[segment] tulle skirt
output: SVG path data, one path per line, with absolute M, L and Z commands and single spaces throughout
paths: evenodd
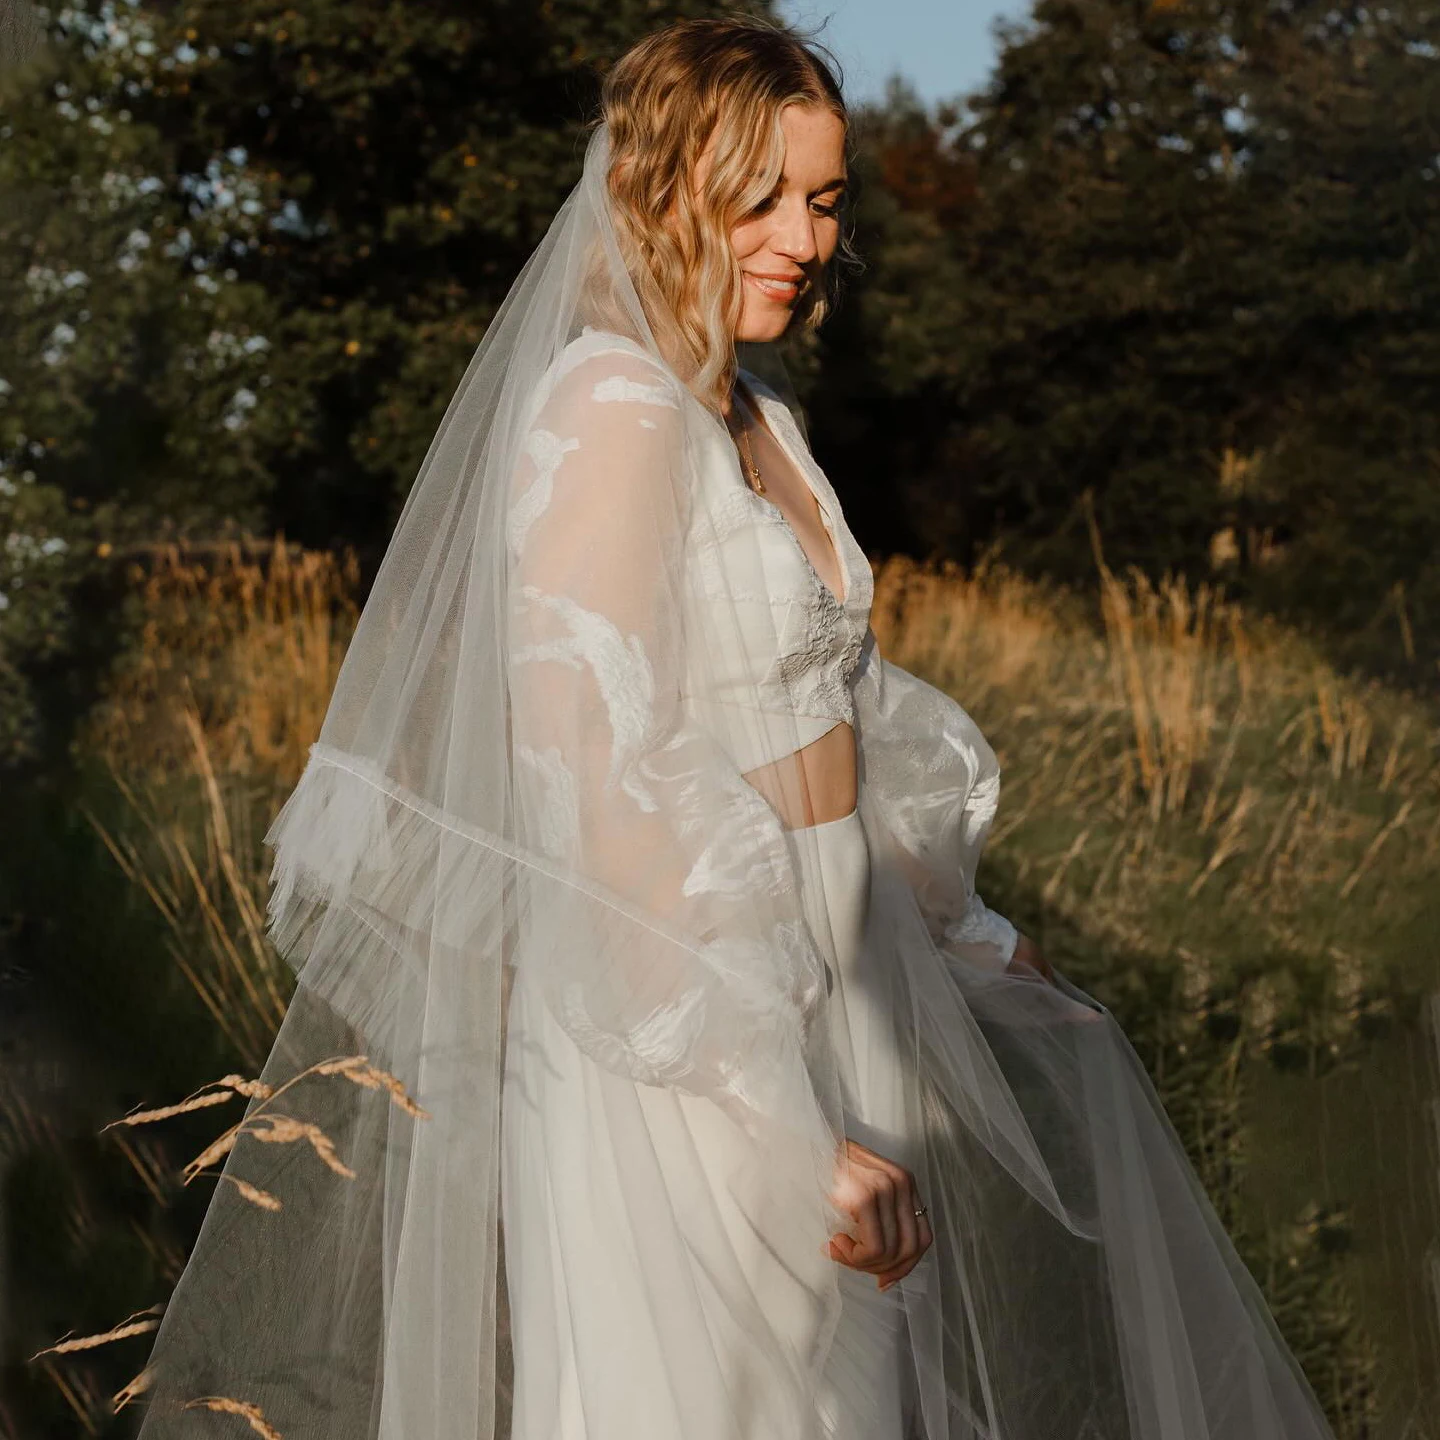
M 908 1400 L 909 1355 L 899 1286 L 880 1293 L 875 1278 L 820 1258 L 838 1272 L 841 1303 L 837 1319 L 815 1305 L 815 1276 L 795 1276 L 754 1231 L 742 1206 L 729 1204 L 729 1185 L 744 1153 L 739 1131 L 712 1103 L 672 1089 L 640 1085 L 602 1069 L 575 1047 L 523 974 L 517 974 L 510 1001 L 503 1140 L 502 1212 L 514 1367 L 512 1440 L 674 1440 L 678 1436 L 900 1440 Z M 864 974 L 869 852 L 859 810 L 807 829 L 807 843 L 794 847 L 807 913 L 829 967 L 831 1025 L 854 1058 L 846 1128 L 878 1151 L 902 1090 L 892 1016 L 881 1012 L 887 988 Z M 788 1340 L 792 1355 L 817 1354 L 829 1334 L 813 1415 L 786 1414 L 787 1384 L 773 1382 L 769 1346 Z M 751 1303 L 765 1315 L 767 1340 L 742 1332 Z
M 356 967 L 366 916 L 326 944 L 301 981 L 262 1078 L 276 1093 L 321 1058 L 365 1053 L 398 1075 L 426 1108 L 418 1120 L 394 1106 L 390 1091 L 332 1074 L 305 1079 L 284 1105 L 345 1156 L 348 1179 L 302 1148 L 246 1131 L 226 1158 L 227 1174 L 284 1203 L 260 1208 L 235 1185 L 221 1186 L 157 1337 L 144 1440 L 194 1435 L 198 1397 L 234 1397 L 273 1418 L 286 1440 L 448 1440 L 492 1434 L 503 1440 L 1134 1440 L 1329 1440 L 1330 1430 L 1113 1016 L 1059 975 L 1054 985 L 979 966 L 933 939 L 864 789 L 859 815 L 795 834 L 807 918 L 829 967 L 828 1002 L 813 968 L 809 1030 L 841 1081 L 844 1133 L 915 1172 L 936 1241 L 912 1273 L 886 1293 L 827 1254 L 835 1219 L 815 1198 L 831 1152 L 751 1130 L 754 1117 L 672 1083 L 644 1084 L 590 1057 L 555 1017 L 567 994 L 517 958 L 508 998 L 487 986 L 474 943 L 439 948 L 444 970 L 419 986 L 399 962 L 378 977 Z M 688 1057 L 694 1009 L 656 1004 L 623 1038 L 650 1057 Z M 498 1118 L 487 1100 L 496 1018 L 508 1020 Z M 500 1276 L 490 1269 L 494 1198 L 504 1226 Z M 500 1195 L 490 1190 L 497 1117 Z M 499 1353 L 486 1326 L 495 1305 Z

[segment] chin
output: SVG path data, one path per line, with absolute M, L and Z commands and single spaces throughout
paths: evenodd
M 766 308 L 766 313 L 756 313 L 748 307 L 742 316 L 735 337 L 738 341 L 753 342 L 773 341 L 783 336 L 790 326 L 793 318 L 793 310 L 774 305 Z

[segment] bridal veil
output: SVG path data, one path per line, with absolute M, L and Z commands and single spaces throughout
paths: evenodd
M 302 777 L 275 823 L 270 935 L 298 972 L 294 997 L 229 1149 L 195 1249 L 162 1318 L 147 1371 L 143 1440 L 264 1430 L 291 1440 L 486 1440 L 511 1433 L 511 1304 L 530 1287 L 585 1287 L 585 1255 L 562 1252 L 551 1276 L 506 1271 L 505 1223 L 541 1194 L 502 1194 L 503 1119 L 543 1076 L 505 1024 L 517 985 L 583 1058 L 599 1098 L 584 1135 L 597 1191 L 625 1196 L 624 1213 L 597 1216 L 594 1243 L 618 1258 L 648 1310 L 647 1336 L 603 1335 L 564 1361 L 577 1402 L 552 1439 L 622 1440 L 662 1412 L 675 1440 L 822 1436 L 815 1398 L 843 1301 L 827 1238 L 848 1223 L 829 1200 L 847 1134 L 912 1169 L 934 1225 L 935 1245 L 899 1287 L 909 1359 L 910 1432 L 927 1440 L 1298 1440 L 1329 1435 L 1317 1405 L 1217 1220 L 1125 1038 L 1104 1008 L 1071 985 L 1008 971 L 1015 931 L 976 895 L 975 872 L 999 797 L 995 754 L 954 700 L 882 659 L 868 632 L 853 677 L 861 814 L 872 858 L 865 944 L 883 983 L 897 1062 L 883 1107 L 863 1117 L 847 1099 L 854 1058 L 827 1018 L 826 940 L 798 892 L 808 839 L 742 778 L 731 748 L 688 701 L 724 684 L 736 710 L 775 713 L 774 695 L 737 693 L 723 660 L 758 625 L 787 623 L 763 595 L 764 561 L 702 474 L 731 440 L 676 367 L 672 332 L 617 234 L 607 185 L 608 134 L 591 133 L 582 176 L 508 295 L 461 381 L 403 509 Z M 650 1345 L 655 1392 L 618 1397 L 604 1348 Z M 623 356 L 598 382 L 572 347 L 586 332 L 616 336 Z M 547 1183 L 586 1186 L 575 1167 Z

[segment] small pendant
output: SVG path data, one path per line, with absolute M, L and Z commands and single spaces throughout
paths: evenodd
M 752 468 L 750 473 L 752 477 L 752 489 L 758 494 L 763 494 L 767 491 L 758 468 Z

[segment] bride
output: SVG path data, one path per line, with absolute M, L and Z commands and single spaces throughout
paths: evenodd
M 578 180 L 467 369 L 404 507 L 301 781 L 275 822 L 271 935 L 299 972 L 294 998 L 243 1119 L 217 1148 L 225 1169 L 145 1370 L 144 1438 L 251 1430 L 292 1440 L 802 1440 L 1262 1440 L 1329 1436 L 1319 1407 L 1211 1208 L 1130 1047 L 1105 1008 L 1071 984 L 975 892 L 975 871 L 999 799 L 996 757 L 959 704 L 880 657 L 871 625 L 872 572 L 789 406 L 773 340 L 826 316 L 846 244 L 847 112 L 821 55 L 783 26 L 730 18 L 677 22 L 646 37 L 609 71 Z

